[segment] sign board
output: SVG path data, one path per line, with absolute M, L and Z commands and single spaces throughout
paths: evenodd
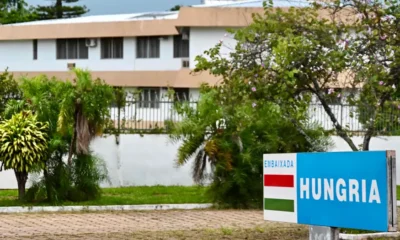
M 287 222 L 310 225 L 378 231 L 397 231 L 396 198 L 395 151 L 369 151 L 367 152 L 342 152 L 310 153 L 264 154 L 264 220 Z

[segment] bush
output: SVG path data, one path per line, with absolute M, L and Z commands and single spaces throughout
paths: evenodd
M 278 106 L 274 104 L 260 101 L 257 106 L 245 101 L 239 101 L 234 104 L 226 104 L 220 102 L 221 92 L 214 88 L 204 87 L 201 91 L 202 96 L 195 110 L 184 104 L 178 107 L 178 112 L 184 116 L 183 122 L 174 124 L 170 121 L 171 133 L 170 138 L 181 143 L 178 151 L 177 160 L 178 165 L 183 165 L 194 157 L 193 168 L 193 178 L 198 184 L 210 179 L 211 183 L 208 193 L 213 201 L 221 207 L 246 208 L 262 208 L 263 190 L 263 154 L 270 153 L 324 151 L 330 144 L 323 129 L 304 120 L 300 121 L 301 126 L 294 125 L 284 113 L 284 106 Z M 207 166 L 211 166 L 210 178 L 206 172 Z
M 32 202 L 44 201 L 47 200 L 54 204 L 57 204 L 66 201 L 79 202 L 97 199 L 101 197 L 101 190 L 99 186 L 101 182 L 108 180 L 107 173 L 107 168 L 102 160 L 92 155 L 81 155 L 81 156 L 73 159 L 73 163 L 71 167 L 68 167 L 68 165 L 53 158 L 48 163 L 48 170 L 46 176 L 44 176 L 38 181 L 33 182 L 32 186 L 28 191 L 26 198 L 27 201 Z

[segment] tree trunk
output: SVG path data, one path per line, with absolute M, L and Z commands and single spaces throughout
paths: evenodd
M 73 133 L 70 145 L 68 159 L 68 166 L 71 166 L 72 164 L 72 157 L 75 152 L 76 152 L 76 148 L 77 134 L 77 120 L 79 111 L 79 107 L 77 106 L 75 106 L 74 118 Z
M 48 167 L 46 162 L 46 169 L 45 167 L 43 174 L 44 172 L 44 176 L 46 188 L 47 200 L 50 202 L 52 202 L 51 185 L 48 175 L 47 167 Z
M 18 197 L 20 201 L 23 201 L 25 197 L 25 190 L 26 184 L 28 177 L 28 173 L 26 171 L 20 172 L 14 170 L 18 185 Z
M 59 19 L 63 18 L 63 11 L 62 4 L 62 0 L 57 0 L 55 6 L 56 18 Z
M 315 89 L 316 90 L 312 90 L 316 95 L 323 107 L 326 113 L 329 117 L 335 128 L 338 135 L 349 145 L 353 152 L 354 151 L 358 151 L 358 149 L 352 140 L 342 126 L 338 121 L 336 117 L 333 113 L 325 98 L 321 95 L 321 90 L 317 80 L 316 79 L 312 79 Z

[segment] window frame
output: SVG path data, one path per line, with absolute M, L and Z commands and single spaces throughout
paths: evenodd
M 105 60 L 110 59 L 124 59 L 124 38 L 122 37 L 106 37 L 100 39 L 100 58 Z M 107 52 L 110 52 L 110 56 L 106 56 L 105 51 L 107 50 Z M 120 50 L 116 49 L 119 46 L 115 44 L 120 44 Z M 110 46 L 107 46 L 108 49 L 105 49 L 107 44 L 108 45 Z
M 190 42 L 189 40 L 190 38 L 189 32 L 184 33 L 187 34 L 189 37 L 189 39 L 188 40 L 184 40 L 182 39 L 183 35 L 182 34 L 178 35 L 175 35 L 173 38 L 173 57 L 176 58 L 189 58 L 190 56 Z M 183 44 L 188 44 L 186 45 Z
M 86 39 L 84 38 L 64 38 L 62 39 L 56 39 L 56 60 L 85 60 L 89 59 L 89 49 L 86 45 Z M 71 48 L 76 48 L 73 54 L 69 49 Z M 60 49 L 64 47 L 60 44 L 65 44 L 65 45 L 65 49 Z M 77 56 L 69 56 L 75 54 Z M 63 55 L 64 53 L 65 57 Z M 72 44 L 74 43 L 75 45 Z M 85 51 L 80 51 L 83 50 Z
M 188 88 L 174 88 L 174 102 L 189 102 L 190 100 L 190 89 Z M 186 96 L 187 97 L 182 97 L 182 96 Z
M 160 36 L 146 36 L 144 37 L 137 37 L 136 40 L 136 58 L 139 59 L 155 59 L 160 58 L 161 46 Z M 153 48 L 155 48 L 155 53 L 152 54 Z M 142 47 L 146 48 L 143 51 Z
M 38 41 L 37 39 L 33 39 L 32 43 L 33 45 L 33 60 L 37 60 L 38 58 Z
M 161 91 L 161 89 L 156 87 L 139 87 L 138 90 L 140 91 L 138 103 L 138 108 L 145 109 L 159 109 L 160 107 L 160 98 L 159 98 Z M 143 94 L 147 95 L 149 100 L 146 100 L 146 98 Z M 154 90 L 154 95 L 152 93 Z M 154 99 L 152 99 L 153 97 L 154 96 Z

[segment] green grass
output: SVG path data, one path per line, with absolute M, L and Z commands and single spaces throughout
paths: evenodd
M 397 200 L 400 200 L 400 186 L 397 186 Z
M 191 187 L 175 186 L 154 186 L 150 187 L 142 186 L 137 187 L 111 188 L 104 188 L 102 198 L 94 201 L 80 202 L 64 202 L 60 205 L 68 206 L 75 205 L 83 205 L 87 206 L 92 205 L 129 205 L 152 204 L 171 204 L 194 203 L 208 203 L 210 202 L 205 193 L 207 189 L 206 187 L 195 186 Z M 21 204 L 17 199 L 17 190 L 0 190 L 0 207 L 11 206 L 43 206 L 50 205 L 47 203 L 43 203 L 31 204 L 27 203 Z

